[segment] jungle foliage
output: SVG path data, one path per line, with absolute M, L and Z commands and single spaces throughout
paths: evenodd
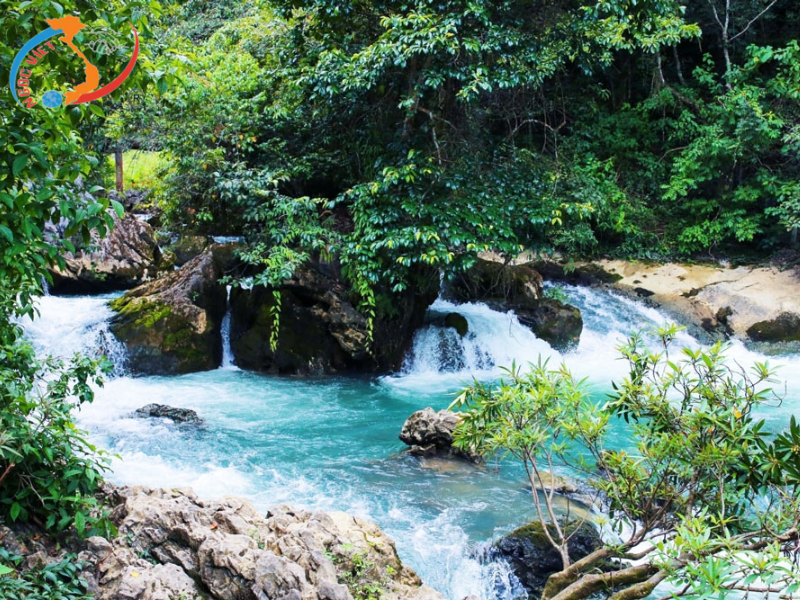
M 512 255 L 523 248 L 579 254 L 611 253 L 643 257 L 704 257 L 741 252 L 770 253 L 791 243 L 798 223 L 800 56 L 793 29 L 800 15 L 788 2 L 761 0 L 708 0 L 688 4 L 670 0 L 578 2 L 490 2 L 481 0 L 346 2 L 303 0 L 238 3 L 227 1 L 173 6 L 174 26 L 164 32 L 165 53 L 180 51 L 179 81 L 150 108 L 113 115 L 110 137 L 164 153 L 160 197 L 174 228 L 248 235 L 248 260 L 274 273 L 309 255 L 335 260 L 359 287 L 403 288 L 418 265 L 431 265 L 447 272 L 470 265 L 477 251 L 490 249 Z

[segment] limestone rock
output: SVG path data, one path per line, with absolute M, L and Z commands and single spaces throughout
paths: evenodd
M 66 268 L 62 270 L 55 269 L 50 271 L 53 281 L 50 292 L 55 294 L 96 293 L 131 288 L 156 278 L 164 267 L 161 252 L 152 228 L 148 223 L 140 221 L 133 214 L 126 214 L 121 218 L 114 217 L 114 226 L 108 235 L 102 239 L 94 233 L 89 245 L 65 255 Z
M 471 453 L 453 448 L 453 433 L 459 421 L 459 415 L 453 411 L 443 410 L 437 412 L 428 407 L 412 414 L 405 422 L 399 436 L 401 441 L 410 446 L 409 453 L 420 457 L 451 456 L 466 458 L 475 462 L 480 462 L 480 456 L 476 453 Z
M 360 587 L 368 585 L 378 587 L 384 600 L 441 600 L 441 595 L 422 584 L 416 574 L 400 562 L 393 543 L 376 525 L 343 513 L 310 512 L 283 505 L 273 508 L 264 518 L 245 500 L 232 498 L 210 501 L 199 500 L 190 490 L 157 490 L 140 487 L 117 488 L 113 495 L 119 503 L 113 514 L 119 529 L 119 535 L 110 542 L 97 538 L 90 538 L 81 557 L 92 565 L 86 573 L 99 599 L 162 600 L 181 597 L 227 600 L 233 598 L 265 600 L 282 599 L 305 600 L 352 600 Z
M 226 289 L 217 282 L 232 262 L 234 246 L 229 245 L 214 245 L 179 269 L 158 280 L 134 289 L 109 304 L 117 314 L 110 320 L 110 330 L 126 346 L 129 367 L 135 374 L 177 374 L 212 369 L 220 365 L 222 357 L 221 322 L 226 310 Z
M 779 265 L 758 267 L 715 264 L 650 263 L 618 260 L 600 260 L 593 263 L 577 263 L 572 273 L 591 271 L 606 273 L 606 278 L 584 278 L 577 282 L 595 285 L 608 285 L 619 291 L 636 297 L 667 312 L 676 321 L 689 327 L 689 332 L 704 341 L 733 338 L 762 343 L 800 343 L 800 267 L 783 268 Z M 563 271 L 563 265 L 552 263 L 536 266 L 551 278 L 571 282 L 570 275 Z

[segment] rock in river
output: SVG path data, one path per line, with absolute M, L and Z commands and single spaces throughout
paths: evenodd
M 198 424 L 203 421 L 194 410 L 183 408 L 178 408 L 159 404 L 151 403 L 140 408 L 135 411 L 136 416 L 151 417 L 159 417 L 168 418 L 176 422 Z
M 453 411 L 443 410 L 437 412 L 428 407 L 412 414 L 405 422 L 399 436 L 401 441 L 410 446 L 409 453 L 418 456 L 430 457 L 435 456 L 451 456 L 465 458 L 474 462 L 480 462 L 481 458 L 478 454 L 466 452 L 453 448 L 453 433 L 459 421 L 459 415 Z
M 563 567 L 560 554 L 550 543 L 544 531 L 544 527 L 538 520 L 510 532 L 496 543 L 490 552 L 490 556 L 500 556 L 508 562 L 516 575 L 529 594 L 531 598 L 539 598 L 550 574 L 561 571 Z M 567 533 L 574 532 L 568 543 L 570 557 L 574 562 L 586 556 L 603 545 L 598 530 L 588 521 L 574 521 L 561 524 Z
M 420 277 L 417 285 L 386 298 L 385 304 L 391 310 L 377 310 L 374 326 L 374 343 L 370 344 L 367 319 L 360 311 L 353 290 L 339 278 L 331 264 L 309 262 L 296 268 L 292 276 L 275 289 L 259 287 L 250 290 L 236 289 L 231 292 L 231 348 L 237 365 L 241 368 L 285 374 L 312 375 L 337 372 L 390 371 L 399 367 L 406 351 L 412 342 L 414 331 L 423 323 L 426 308 L 435 300 L 438 283 L 434 271 L 429 278 Z M 275 311 L 279 316 L 276 347 L 272 346 L 275 324 Z
M 519 322 L 532 330 L 535 335 L 558 350 L 567 350 L 578 344 L 583 327 L 581 312 L 575 307 L 544 296 L 542 277 L 531 262 L 518 264 L 498 262 L 488 255 L 478 259 L 472 268 L 460 274 L 446 287 L 445 296 L 460 302 L 483 302 L 495 309 L 505 311 L 511 310 L 517 315 Z
M 53 281 L 50 291 L 55 294 L 96 293 L 131 288 L 153 279 L 167 266 L 162 259 L 162 254 L 150 224 L 137 220 L 133 214 L 126 214 L 121 218 L 114 217 L 114 226 L 108 235 L 102 239 L 94 232 L 89 245 L 65 255 L 65 270 L 56 269 L 49 271 Z
M 110 330 L 126 346 L 129 367 L 135 374 L 179 374 L 212 369 L 220 366 L 222 355 L 221 322 L 226 310 L 227 290 L 218 281 L 233 259 L 234 245 L 213 245 L 179 269 L 156 281 L 135 288 L 109 304 L 117 314 L 110 321 Z
M 263 517 L 245 500 L 231 497 L 212 501 L 199 500 L 190 490 L 163 490 L 134 487 L 116 489 L 112 494 L 112 503 L 118 504 L 111 515 L 118 527 L 118 536 L 110 541 L 98 537 L 89 538 L 86 549 L 79 557 L 89 563 L 84 573 L 95 596 L 101 600 L 162 600 L 170 598 L 272 600 L 351 600 L 368 589 L 385 600 L 441 600 L 442 596 L 422 583 L 414 572 L 400 562 L 393 542 L 374 524 L 344 513 L 311 512 L 284 505 L 273 508 Z

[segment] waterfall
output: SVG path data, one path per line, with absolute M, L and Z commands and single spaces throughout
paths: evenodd
M 230 338 L 231 309 L 230 302 L 231 287 L 230 285 L 226 287 L 227 294 L 226 307 L 226 312 L 221 323 L 222 353 L 222 361 L 221 368 L 226 369 L 235 368 L 231 347 Z
M 44 296 L 38 299 L 38 315 L 33 318 L 24 318 L 22 324 L 38 355 L 43 356 L 50 355 L 70 360 L 77 352 L 92 357 L 106 356 L 114 365 L 112 375 L 117 377 L 125 374 L 126 353 L 123 344 L 117 340 L 109 330 L 108 321 L 113 314 L 107 303 L 119 294 L 108 294 L 99 296 L 85 297 L 78 296 L 70 297 Z
M 495 311 L 482 304 L 472 303 L 458 305 L 438 298 L 429 310 L 428 319 L 431 323 L 418 331 L 415 335 L 412 349 L 403 366 L 402 375 L 409 376 L 429 374 L 458 373 L 481 375 L 491 375 L 499 367 L 511 366 L 512 361 L 524 362 L 541 353 L 549 354 L 553 352 L 549 345 L 539 339 L 528 329 L 520 324 L 513 313 Z M 438 325 L 448 313 L 457 313 L 466 318 L 469 331 L 462 337 L 454 328 Z

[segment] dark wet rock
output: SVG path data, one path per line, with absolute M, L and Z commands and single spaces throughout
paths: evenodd
M 235 245 L 214 245 L 179 269 L 157 280 L 134 289 L 109 304 L 117 314 L 110 320 L 109 329 L 126 346 L 128 367 L 135 374 L 178 374 L 213 369 L 220 365 L 222 358 L 221 322 L 226 310 L 227 291 L 217 280 L 233 265 Z
M 539 338 L 547 342 L 554 348 L 561 351 L 571 349 L 579 343 L 583 327 L 583 322 L 580 310 L 573 306 L 554 299 L 543 298 L 532 305 L 516 307 L 514 311 L 520 323 L 528 327 Z
M 565 262 L 561 263 L 550 260 L 538 260 L 531 265 L 548 281 L 560 282 L 572 285 L 593 286 L 613 284 L 623 279 L 622 275 L 606 269 L 603 265 L 596 263 L 579 263 Z M 642 283 L 639 279 L 636 283 Z
M 550 574 L 561 571 L 563 566 L 560 554 L 550 543 L 544 531 L 544 527 L 538 520 L 510 532 L 496 543 L 490 556 L 503 558 L 509 563 L 518 579 L 532 598 L 539 598 Z M 602 541 L 596 528 L 589 522 L 574 522 L 561 524 L 567 533 L 575 532 L 568 544 L 569 554 L 574 563 L 602 546 Z
M 800 316 L 794 313 L 782 312 L 774 319 L 761 321 L 754 324 L 747 329 L 747 334 L 751 341 L 776 343 L 777 342 L 800 342 Z
M 259 287 L 249 290 L 236 289 L 232 291 L 231 348 L 237 364 L 242 368 L 276 373 L 308 375 L 338 372 L 390 371 L 399 368 L 416 330 L 423 322 L 426 308 L 437 298 L 434 285 L 410 287 L 404 293 L 392 295 L 387 303 L 392 312 L 378 310 L 374 325 L 374 343 L 370 346 L 366 317 L 358 309 L 351 289 L 337 277 L 329 265 L 318 263 L 308 263 L 297 268 L 293 276 L 282 283 L 276 290 Z M 279 316 L 276 348 L 272 349 L 276 311 Z
M 131 288 L 156 278 L 166 266 L 162 261 L 162 255 L 151 226 L 130 214 L 126 214 L 121 218 L 114 217 L 114 227 L 103 240 L 94 232 L 89 245 L 79 247 L 74 253 L 70 252 L 65 254 L 65 268 L 51 270 L 52 284 L 49 291 L 54 294 L 90 294 Z M 64 234 L 56 229 L 48 232 L 48 236 L 54 239 Z M 78 246 L 78 240 L 71 241 Z
M 543 283 L 541 275 L 529 263 L 517 265 L 505 264 L 482 258 L 478 258 L 474 266 L 463 273 L 456 276 L 454 280 L 446 285 L 445 296 L 461 302 L 474 301 L 492 303 L 502 302 L 508 305 L 526 305 L 534 303 L 543 296 Z
M 479 258 L 475 266 L 459 276 L 445 288 L 445 297 L 461 302 L 479 301 L 497 310 L 512 311 L 518 316 L 520 323 L 528 327 L 540 338 L 559 350 L 565 350 L 574 347 L 579 341 L 583 326 L 580 310 L 575 307 L 544 296 L 542 277 L 534 267 L 534 263 L 510 264 Z
M 408 452 L 413 455 L 424 457 L 448 456 L 468 459 L 474 462 L 481 462 L 481 457 L 476 453 L 466 452 L 453 447 L 453 433 L 460 419 L 458 413 L 446 410 L 436 411 L 428 407 L 412 414 L 405 422 L 399 436 L 400 440 L 410 446 Z
M 444 321 L 445 326 L 456 330 L 459 336 L 463 337 L 469 332 L 469 325 L 467 319 L 462 315 L 458 313 L 450 313 L 445 316 Z
M 151 403 L 140 408 L 135 411 L 136 416 L 149 417 L 153 417 L 168 418 L 176 422 L 197 424 L 202 423 L 202 420 L 194 410 L 183 408 L 178 408 L 166 405 Z

